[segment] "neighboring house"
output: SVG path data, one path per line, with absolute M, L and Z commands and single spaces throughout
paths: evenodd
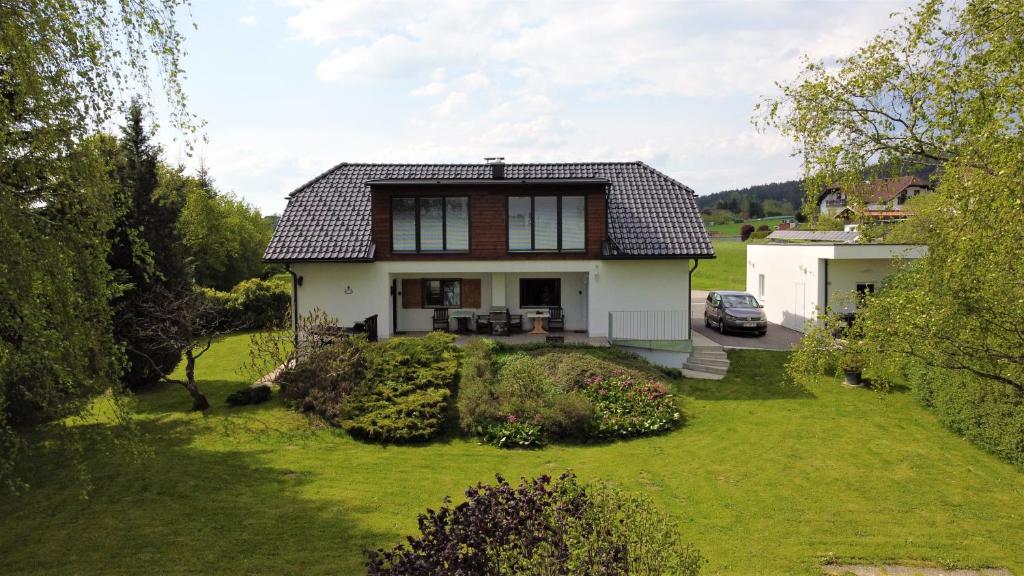
M 831 215 L 844 220 L 851 220 L 860 215 L 867 219 L 882 220 L 903 220 L 909 215 L 905 204 L 915 196 L 932 190 L 932 185 L 926 180 L 916 176 L 904 176 L 897 178 L 874 180 L 855 190 L 851 194 L 835 186 L 824 191 L 819 198 L 819 209 L 821 214 Z M 860 202 L 852 202 L 851 195 Z
M 431 331 L 437 308 L 486 315 L 492 307 L 507 307 L 512 314 L 557 307 L 563 310 L 565 330 L 618 341 L 651 340 L 689 341 L 690 273 L 700 259 L 714 256 L 691 189 L 643 163 L 586 163 L 508 164 L 498 161 L 482 164 L 340 164 L 293 191 L 265 254 L 265 261 L 286 264 L 294 278 L 295 311 L 300 315 L 319 308 L 346 327 L 376 315 L 379 336 Z
M 897 244 L 859 244 L 857 232 L 776 231 L 769 235 L 769 244 L 755 244 L 747 246 L 747 290 L 763 305 L 768 321 L 803 332 L 807 322 L 815 319 L 820 311 L 826 309 L 842 313 L 856 313 L 857 294 L 872 293 L 880 288 L 888 275 L 894 271 L 895 260 L 903 258 L 919 258 L 927 254 L 924 246 Z

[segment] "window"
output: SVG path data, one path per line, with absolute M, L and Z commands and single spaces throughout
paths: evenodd
M 469 251 L 469 213 L 467 197 L 397 197 L 392 199 L 392 252 L 418 252 Z
M 765 274 L 758 274 L 758 297 L 764 300 L 765 288 Z
M 461 280 L 455 279 L 423 279 L 423 293 L 422 306 L 425 308 L 457 308 L 461 306 Z
M 560 279 L 556 278 L 524 278 L 520 280 L 520 297 L 519 308 L 536 308 L 557 307 L 561 305 L 561 300 Z
M 728 294 L 721 297 L 725 308 L 755 308 L 759 307 L 758 301 L 752 296 L 744 294 Z
M 416 233 L 416 202 L 414 198 L 394 198 L 392 205 L 392 246 L 394 251 L 413 251 L 417 250 Z
M 510 196 L 508 200 L 508 241 L 509 251 L 585 251 L 585 230 L 586 200 L 584 196 Z
M 860 298 L 861 297 L 874 293 L 874 283 L 856 283 L 856 292 Z

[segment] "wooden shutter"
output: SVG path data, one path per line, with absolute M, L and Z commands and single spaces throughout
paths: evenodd
M 421 293 L 422 283 L 420 279 L 402 279 L 402 308 L 422 308 L 422 300 Z
M 474 309 L 481 307 L 481 279 L 462 279 L 462 307 Z

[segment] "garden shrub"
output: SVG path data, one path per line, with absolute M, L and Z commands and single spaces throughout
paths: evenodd
M 675 427 L 682 418 L 674 401 L 665 386 L 644 372 L 622 368 L 616 363 L 579 351 L 545 350 L 535 357 L 519 350 L 495 356 L 496 344 L 471 342 L 466 351 L 458 400 L 461 429 L 465 432 L 477 434 L 486 442 L 505 447 L 536 447 L 553 440 L 623 437 L 661 432 Z
M 357 415 L 341 421 L 340 426 L 354 435 L 368 439 L 380 441 L 407 441 L 411 442 L 430 440 L 443 426 L 447 416 L 450 393 L 449 389 L 436 387 L 413 391 L 396 397 L 390 397 L 385 394 L 373 394 L 364 398 Z
M 572 390 L 579 390 L 584 388 L 591 377 L 601 375 L 609 375 L 615 370 L 624 370 L 631 375 L 642 377 L 641 371 L 625 369 L 617 363 L 593 356 L 584 352 L 570 351 L 564 352 L 558 351 L 540 354 L 536 358 L 538 366 L 552 377 L 562 388 Z
M 743 224 L 740 228 L 740 237 L 741 241 L 747 241 L 755 230 L 754 226 L 749 224 Z
M 749 240 L 759 240 L 767 238 L 771 232 L 769 231 L 755 231 L 749 236 Z
M 287 311 L 291 302 L 291 295 L 287 286 L 277 281 L 254 278 L 240 282 L 232 289 L 231 294 L 235 311 L 248 328 L 252 329 L 275 328 L 282 328 L 288 316 Z
M 610 377 L 594 376 L 588 381 L 585 392 L 594 403 L 598 435 L 606 437 L 626 437 L 656 433 L 674 428 L 681 417 L 674 400 L 665 385 L 659 382 L 642 380 L 621 370 L 615 370 Z
M 291 296 L 287 286 L 277 281 L 251 279 L 239 283 L 229 292 L 220 291 L 210 288 L 201 288 L 207 303 L 212 304 L 217 318 L 223 319 L 225 324 L 243 326 L 247 329 L 282 329 L 287 322 Z
M 514 574 L 527 576 L 557 574 L 667 574 L 690 576 L 698 574 L 704 561 L 698 551 L 680 538 L 678 528 L 656 509 L 651 500 L 600 484 L 586 486 L 569 472 L 553 482 L 545 476 L 513 486 L 498 475 L 496 485 L 479 485 L 466 491 L 467 502 L 454 506 L 448 497 L 437 511 L 429 510 L 419 516 L 419 535 L 407 537 L 408 542 L 391 549 L 368 552 L 368 573 L 373 576 L 444 574 Z
M 964 373 L 925 367 L 912 360 L 908 360 L 907 374 L 909 382 L 924 404 L 934 410 L 943 424 L 952 430 L 1024 470 L 1024 394 L 1010 386 L 983 382 L 977 377 Z
M 263 403 L 270 399 L 272 394 L 269 386 L 265 385 L 260 385 L 256 386 L 250 386 L 237 390 L 226 397 L 226 403 L 233 406 L 239 406 Z
M 437 332 L 420 338 L 393 338 L 380 342 L 369 342 L 363 334 L 339 338 L 336 342 L 306 354 L 291 368 L 283 372 L 278 378 L 283 397 L 303 411 L 312 411 L 356 436 L 378 441 L 393 442 L 423 441 L 436 436 L 443 428 L 449 416 L 449 403 L 458 369 L 458 354 L 452 335 Z
M 470 338 L 464 349 L 459 385 L 457 402 L 460 428 L 464 433 L 477 433 L 490 424 L 501 419 L 498 406 L 498 398 L 494 384 L 494 353 L 497 347 L 493 340 L 482 338 Z
M 504 448 L 535 448 L 544 446 L 547 442 L 545 434 L 540 423 L 539 417 L 535 417 L 532 421 L 524 421 L 510 414 L 503 421 L 483 427 L 481 435 L 485 442 Z
M 771 227 L 766 224 L 762 224 L 757 227 L 757 231 L 760 232 L 769 232 L 771 231 Z

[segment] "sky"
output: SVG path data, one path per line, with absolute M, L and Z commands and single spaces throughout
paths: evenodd
M 183 26 L 186 33 L 185 83 L 190 110 L 203 120 L 205 138 L 188 158 L 179 136 L 161 129 L 167 160 L 194 167 L 201 158 L 222 190 L 234 192 L 267 214 L 284 210 L 286 194 L 340 162 L 478 162 L 500 155 L 508 162 L 577 161 L 644 161 L 702 194 L 801 177 L 801 167 L 790 142 L 775 132 L 758 133 L 751 122 L 755 104 L 800 70 L 803 56 L 828 63 L 848 54 L 893 22 L 890 14 L 908 10 L 905 1 L 714 2 L 621 0 L 426 1 L 340 0 L 193 0 L 190 17 L 197 27 Z

